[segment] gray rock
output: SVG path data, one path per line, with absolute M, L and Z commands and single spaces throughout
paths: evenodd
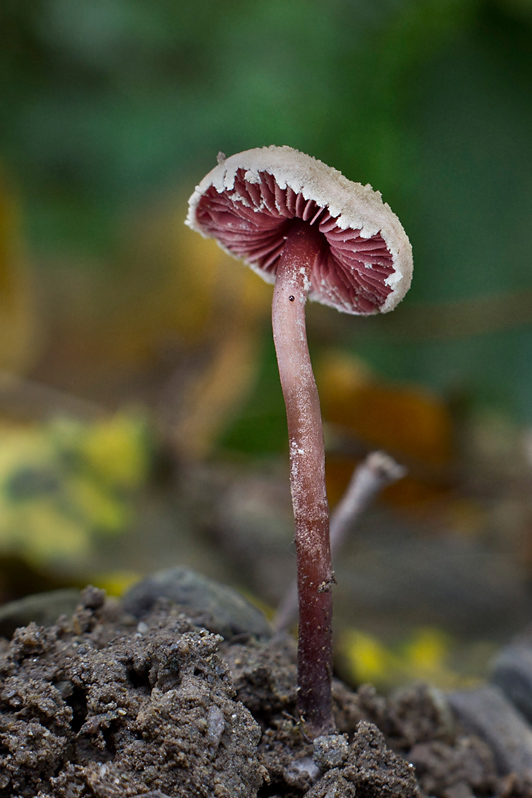
M 30 595 L 18 600 L 12 601 L 0 606 L 0 636 L 10 639 L 13 635 L 15 629 L 33 622 L 40 626 L 49 626 L 55 623 L 61 615 L 71 615 L 79 604 L 81 597 L 81 592 L 77 589 L 69 588 Z
M 491 679 L 503 692 L 506 696 L 525 717 L 528 721 L 532 723 L 532 646 L 523 642 L 511 644 L 503 648 L 494 661 L 492 667 Z
M 532 771 L 532 731 L 525 719 L 496 686 L 484 686 L 473 690 L 458 691 L 448 694 L 449 702 L 466 729 L 482 738 L 491 747 L 498 770 L 501 774 L 514 773 L 518 775 L 529 775 Z
M 139 619 L 149 612 L 157 600 L 162 598 L 171 601 L 199 625 L 226 638 L 231 638 L 237 635 L 244 634 L 260 637 L 270 637 L 272 633 L 271 628 L 264 614 L 236 591 L 184 567 L 176 567 L 158 572 L 143 580 L 128 591 L 123 598 L 124 609 Z

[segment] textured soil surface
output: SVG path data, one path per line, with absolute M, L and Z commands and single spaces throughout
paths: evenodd
M 167 599 L 158 599 L 135 617 L 94 588 L 87 588 L 75 613 L 46 627 L 32 623 L 16 630 L 11 640 L 0 641 L 0 796 L 28 798 L 117 798 L 178 796 L 182 798 L 282 798 L 405 798 L 409 796 L 452 798 L 532 796 L 527 779 L 498 775 L 491 747 L 462 730 L 442 693 L 427 686 L 412 687 L 386 699 L 367 686 L 355 693 L 337 681 L 334 690 L 338 735 L 308 742 L 295 717 L 295 648 L 290 638 L 259 637 L 241 632 L 223 638 L 198 625 Z

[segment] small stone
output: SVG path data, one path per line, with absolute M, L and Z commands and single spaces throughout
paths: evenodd
M 271 637 L 271 628 L 264 614 L 235 590 L 227 586 L 220 584 L 184 567 L 176 567 L 160 571 L 136 584 L 124 595 L 123 604 L 125 610 L 140 619 L 149 612 L 158 599 L 166 599 L 173 603 L 197 624 L 227 639 L 243 634 L 259 637 Z
M 524 643 L 515 643 L 504 647 L 495 660 L 492 667 L 491 681 L 498 686 L 515 707 L 526 717 L 528 721 L 532 723 L 532 645 Z
M 207 733 L 207 738 L 216 750 L 220 743 L 221 738 L 225 729 L 225 722 L 223 713 L 215 704 L 209 708 L 207 715 L 208 726 Z
M 320 775 L 320 770 L 311 757 L 305 757 L 291 761 L 289 766 L 284 769 L 284 777 L 288 784 L 296 787 L 300 789 L 306 789 L 317 781 Z
M 444 798 L 475 798 L 475 795 L 469 786 L 463 782 L 448 788 L 444 792 Z
M 449 694 L 448 698 L 453 709 L 466 728 L 480 737 L 491 747 L 500 774 L 514 773 L 518 775 L 524 775 L 532 771 L 532 731 L 522 714 L 509 702 L 498 688 L 493 686 L 484 686 L 473 690 L 457 691 Z
M 33 622 L 40 626 L 52 626 L 61 615 L 71 615 L 79 603 L 81 594 L 78 589 L 61 589 L 58 590 L 34 594 L 25 597 L 5 604 L 0 607 L 0 636 L 10 639 L 16 628 L 26 626 Z
M 333 768 L 341 766 L 347 759 L 349 751 L 349 744 L 347 735 L 343 734 L 322 735 L 315 739 L 313 744 L 314 746 L 313 758 L 316 765 L 323 771 L 329 770 Z
M 81 593 L 81 603 L 86 609 L 93 610 L 99 610 L 104 606 L 105 600 L 105 591 L 91 585 L 86 586 Z

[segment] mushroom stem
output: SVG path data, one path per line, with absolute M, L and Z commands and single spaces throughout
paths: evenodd
M 329 516 L 325 485 L 325 460 L 323 434 L 319 399 L 307 344 L 305 321 L 305 305 L 310 286 L 309 274 L 322 245 L 322 237 L 315 229 L 305 223 L 295 222 L 290 231 L 277 266 L 272 308 L 273 333 L 283 394 L 286 407 L 289 439 L 291 491 L 295 522 L 295 536 L 297 560 L 299 608 L 298 659 L 298 708 L 308 734 L 313 737 L 332 732 L 334 728 L 331 692 L 332 650 L 332 573 L 329 534 Z

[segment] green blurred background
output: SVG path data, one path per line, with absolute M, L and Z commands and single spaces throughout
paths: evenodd
M 0 402 L 3 448 L 0 458 L 0 545 L 5 556 L 3 594 L 7 599 L 38 587 L 96 577 L 116 589 L 138 574 L 169 561 L 184 562 L 237 581 L 269 603 L 268 576 L 241 576 L 254 552 L 235 543 L 242 507 L 227 521 L 228 496 L 249 473 L 269 475 L 248 489 L 260 508 L 249 523 L 278 528 L 280 521 L 267 519 L 272 485 L 285 478 L 285 424 L 268 319 L 271 288 L 183 227 L 187 196 L 216 161 L 216 155 L 271 144 L 288 144 L 339 168 L 348 178 L 375 186 L 399 216 L 412 241 L 415 264 L 413 286 L 398 311 L 381 318 L 349 318 L 316 306 L 309 307 L 309 333 L 326 422 L 331 502 L 337 501 L 358 458 L 377 445 L 409 465 L 411 478 L 389 492 L 387 507 L 372 519 L 373 532 L 403 524 L 405 540 L 423 541 L 422 566 L 432 543 L 459 545 L 448 556 L 476 571 L 491 555 L 504 586 L 502 627 L 516 608 L 515 626 L 528 616 L 532 544 L 527 427 L 532 421 L 532 6 L 531 0 L 197 0 L 193 4 L 172 0 L 3 0 L 0 9 Z M 439 613 L 445 592 L 420 621 L 465 635 L 464 629 Z M 286 558 L 290 535 L 288 510 L 282 536 L 271 548 Z M 513 580 L 523 588 L 517 596 L 508 588 Z M 289 507 L 283 487 L 279 506 Z M 390 609 L 373 609 L 380 620 Z
M 215 155 L 272 143 L 289 144 L 338 167 L 350 178 L 376 186 L 399 215 L 413 242 L 417 276 L 399 317 L 370 325 L 341 325 L 349 347 L 362 337 L 359 349 L 388 374 L 470 392 L 476 398 L 502 402 L 527 421 L 531 413 L 532 372 L 530 368 L 532 292 L 530 258 L 532 243 L 532 110 L 531 3 L 526 0 L 446 0 L 358 2 L 194 2 L 122 0 L 5 2 L 0 11 L 0 145 L 5 174 L 23 202 L 25 238 L 39 262 L 58 253 L 93 259 L 95 268 L 116 247 L 120 222 L 128 211 L 141 209 L 165 192 L 179 190 L 185 194 L 215 162 Z

